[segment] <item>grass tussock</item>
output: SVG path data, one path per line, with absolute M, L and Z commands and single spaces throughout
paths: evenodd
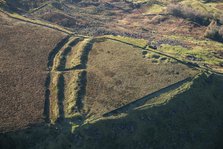
M 173 4 L 168 6 L 167 11 L 171 14 L 175 16 L 180 17 L 191 20 L 192 21 L 202 25 L 208 25 L 210 22 L 211 17 L 212 19 L 212 15 L 206 12 L 203 12 L 192 8 L 187 6 L 178 4 L 174 5 Z
M 212 21 L 209 26 L 208 26 L 204 35 L 204 36 L 213 40 L 220 41 L 220 42 L 223 41 L 223 31 L 222 33 L 223 29 L 223 24 L 222 26 L 218 26 L 217 22 L 216 21 Z

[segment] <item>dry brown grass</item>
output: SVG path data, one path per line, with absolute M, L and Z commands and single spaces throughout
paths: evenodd
M 82 64 L 82 56 L 83 58 L 85 48 L 90 41 L 92 39 L 84 39 L 84 40 L 78 43 L 71 51 L 68 55 L 67 57 L 67 61 L 66 66 L 65 68 L 70 69 L 74 68 L 76 66 L 81 66 Z
M 55 25 L 56 24 L 61 25 L 70 29 L 74 32 L 79 34 L 91 36 L 104 35 L 118 35 L 131 37 L 148 39 L 155 38 L 162 35 L 173 35 L 171 34 L 187 36 L 199 37 L 203 36 L 204 30 L 203 26 L 196 26 L 191 22 L 181 18 L 177 18 L 169 15 L 165 15 L 165 11 L 160 14 L 165 16 L 159 17 L 156 16 L 161 13 L 156 13 L 147 16 L 143 15 L 143 7 L 129 11 L 125 11 L 121 8 L 129 7 L 129 4 L 124 4 L 120 1 L 115 2 L 114 0 L 109 3 L 112 5 L 119 6 L 120 8 L 115 7 L 110 9 L 106 4 L 101 1 L 101 5 L 97 6 L 92 5 L 86 6 L 79 6 L 77 2 L 72 4 L 66 3 L 66 8 L 64 5 L 64 10 L 53 7 L 49 5 L 41 9 L 36 12 L 31 14 L 35 18 L 39 18 L 51 22 Z M 149 7 L 146 4 L 145 7 Z
M 121 43 L 116 41 L 108 40 L 104 42 L 96 42 L 90 52 L 87 70 L 87 80 L 86 95 L 84 101 L 86 111 L 90 111 L 89 114 L 91 115 L 98 116 L 104 113 L 124 105 L 130 102 L 140 98 L 148 94 L 158 90 L 169 85 L 177 82 L 195 73 L 195 72 L 186 66 L 181 64 L 175 63 L 166 63 L 154 64 L 149 60 L 143 57 L 141 49 L 135 48 L 126 44 Z
M 54 47 L 66 34 L 50 29 L 44 28 L 38 26 L 8 18 L 8 17 L 1 13 L 0 14 L 0 53 L 0 100 L 0 131 L 4 131 L 13 130 L 19 128 L 27 127 L 28 125 L 43 122 L 44 101 L 45 97 L 45 81 L 47 73 L 47 68 L 48 54 Z
M 71 72 L 66 72 L 64 75 L 65 81 L 64 86 L 65 84 L 64 91 L 64 111 L 65 117 L 69 117 L 75 115 L 78 109 L 75 107 L 77 107 L 76 103 L 78 99 L 78 91 L 80 90 L 79 87 L 78 82 L 80 78 L 80 75 L 81 71 L 69 71 Z
M 213 17 L 212 15 L 206 12 L 202 12 L 200 11 L 187 6 L 176 4 L 178 5 L 169 5 L 167 11 L 171 14 L 175 16 L 180 17 L 187 19 L 191 19 L 190 20 L 202 25 L 208 25 L 210 23 L 210 19 L 214 18 Z

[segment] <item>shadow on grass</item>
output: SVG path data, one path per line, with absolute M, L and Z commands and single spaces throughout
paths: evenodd
M 223 77 L 215 75 L 202 75 L 194 80 L 192 85 L 189 88 L 175 96 L 171 96 L 171 100 L 170 100 L 164 104 L 151 107 L 152 106 L 146 106 L 138 110 L 132 111 L 123 117 L 112 117 L 100 120 L 93 123 L 89 123 L 79 127 L 73 133 L 64 131 L 63 127 L 59 127 L 59 130 L 56 125 L 51 127 L 31 128 L 22 131 L 0 135 L 0 147 L 8 149 L 13 147 L 21 149 L 32 148 L 53 148 L 57 149 L 62 148 L 67 149 L 71 148 L 86 149 L 111 149 L 115 148 L 120 149 L 167 149 L 222 149 L 223 145 L 222 141 L 223 133 Z
M 58 86 L 57 84 L 58 92 L 58 100 L 57 102 L 59 110 L 59 116 L 57 120 L 58 121 L 62 121 L 64 118 L 64 104 L 63 106 L 64 98 L 64 90 L 65 82 L 63 74 L 60 74 L 58 81 Z
M 49 90 L 51 78 L 50 73 L 47 75 L 47 77 L 45 81 L 45 98 L 44 109 L 44 113 L 43 114 L 45 118 L 45 122 L 49 123 L 50 121 L 49 115 L 50 113 L 50 88 Z
M 98 121 L 92 124 L 87 124 L 77 129 L 74 136 L 76 136 L 75 141 L 80 142 L 76 147 L 79 148 L 99 148 L 103 146 L 103 149 L 121 148 L 132 149 L 136 149 L 140 148 L 145 149 L 149 148 L 158 149 L 186 149 L 190 148 L 201 149 L 219 149 L 223 148 L 223 107 L 223 77 L 215 75 L 205 76 L 204 74 L 203 76 L 196 78 L 190 88 L 179 94 L 171 98 L 171 100 L 165 104 L 152 107 L 147 106 L 142 109 L 130 112 L 125 117 L 117 118 L 113 117 Z
M 106 117 L 119 114 L 121 113 L 125 113 L 138 107 L 143 105 L 149 100 L 156 97 L 160 96 L 162 94 L 166 93 L 170 91 L 178 88 L 185 83 L 190 81 L 193 79 L 190 77 L 185 79 L 170 85 L 159 90 L 149 94 L 139 99 L 137 99 L 134 101 L 121 107 L 111 111 L 104 114 L 102 115 L 105 117 Z
M 77 98 L 76 103 L 78 112 L 82 112 L 84 104 L 84 97 L 86 93 L 87 77 L 86 79 L 87 73 L 88 72 L 84 71 L 82 73 L 81 71 L 80 78 L 80 82 L 79 80 L 78 85 L 80 88 L 77 93 Z
M 49 54 L 48 58 L 48 62 L 47 65 L 48 69 L 51 69 L 53 65 L 53 61 L 56 55 L 59 51 L 69 40 L 71 36 L 67 36 L 59 42 Z
M 76 38 L 78 39 L 76 39 L 70 43 L 68 47 L 64 49 L 64 50 L 61 57 L 62 57 L 60 61 L 60 63 L 58 67 L 58 70 L 61 71 L 66 70 L 65 67 L 66 67 L 66 63 L 67 59 L 66 59 L 68 55 L 71 51 L 73 47 L 77 45 L 82 39 Z

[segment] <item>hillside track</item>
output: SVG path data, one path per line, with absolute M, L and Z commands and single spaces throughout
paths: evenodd
M 69 40 L 71 36 L 66 36 L 65 38 L 61 40 L 49 54 L 48 58 L 48 62 L 47 66 L 50 71 L 52 68 L 55 57 L 57 54 L 65 45 Z
M 55 70 L 60 71 L 64 71 L 66 66 L 67 58 L 67 57 L 71 51 L 72 49 L 72 47 L 76 46 L 76 44 L 82 39 L 78 38 L 74 37 L 76 38 L 70 38 L 70 40 L 63 45 L 59 51 L 56 52 L 58 53 L 56 53 L 53 61 L 53 65 L 52 69 Z
M 34 13 L 44 8 L 53 2 L 48 2 L 48 3 L 41 5 L 41 6 L 30 11 L 30 13 Z
M 45 24 L 32 21 L 33 20 L 27 17 L 25 17 L 25 19 L 21 18 L 25 16 L 20 17 L 14 16 L 11 14 L 2 10 L 1 8 L 0 11 L 0 12 L 4 14 L 8 17 L 16 20 L 28 23 L 39 26 L 51 29 L 56 30 L 60 32 L 62 32 L 66 34 L 70 34 L 69 35 L 73 34 L 72 32 L 64 28 L 60 28 L 59 26 L 55 27 L 57 26 L 53 26 L 53 24 L 48 25 L 46 24 L 50 24 L 48 22 Z
M 115 41 L 116 41 L 127 44 L 128 45 L 139 48 L 143 50 L 147 50 L 154 53 L 170 58 L 178 62 L 179 63 L 184 64 L 182 65 L 186 65 L 191 68 L 200 69 L 201 67 L 195 64 L 186 62 L 181 60 L 169 55 L 159 51 L 152 50 L 147 48 L 147 45 L 144 47 L 139 46 L 134 44 L 132 44 L 128 42 L 122 41 L 117 39 L 106 37 L 103 38 L 108 39 Z

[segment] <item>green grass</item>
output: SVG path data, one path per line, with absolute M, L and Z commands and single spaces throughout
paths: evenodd
M 55 56 L 54 60 L 53 61 L 53 65 L 52 70 L 55 71 L 60 67 L 60 63 L 61 59 L 63 59 L 64 58 L 63 53 L 66 48 L 68 48 L 70 43 L 78 38 L 79 37 L 72 37 L 69 41 L 69 42 L 64 45 L 62 49 L 58 51 L 58 52 Z
M 62 148 L 95 149 L 103 147 L 103 149 L 111 149 L 115 148 L 130 149 L 142 148 L 155 149 L 161 149 L 165 148 L 170 149 L 176 148 L 185 149 L 189 149 L 193 148 L 200 149 L 211 149 L 209 148 L 221 149 L 223 146 L 221 138 L 223 133 L 222 125 L 223 121 L 223 111 L 222 107 L 223 101 L 223 95 L 222 91 L 223 85 L 223 77 L 211 74 L 207 74 L 203 73 L 196 76 L 192 82 L 187 83 L 175 90 L 169 92 L 159 97 L 153 99 L 144 105 L 129 113 L 107 118 L 103 118 L 88 122 L 81 126 L 75 124 L 70 124 L 63 127 L 57 124 L 56 128 L 47 126 L 37 127 L 34 129 L 28 129 L 15 133 L 9 133 L 4 136 L 0 135 L 1 140 L 7 145 L 11 147 L 22 148 L 22 149 L 31 148 L 35 149 L 44 147 L 48 149 L 53 148 L 53 149 Z
M 111 39 L 120 40 L 118 41 L 129 43 L 140 47 L 143 48 L 147 45 L 147 40 L 143 39 L 138 39 L 129 37 L 119 36 L 106 35 L 101 37 L 106 37 Z
M 144 56 L 153 62 L 158 64 L 163 63 L 171 62 L 175 61 L 165 56 L 151 52 L 150 51 Z
M 215 148 L 222 147 L 221 139 L 223 130 L 219 127 L 222 123 L 223 113 L 221 106 L 223 103 L 223 95 L 220 91 L 222 87 L 223 81 L 222 77 L 203 74 L 194 78 L 193 82 L 184 85 L 183 87 L 166 94 L 152 101 L 143 107 L 137 110 L 116 118 L 106 119 L 87 124 L 76 131 L 82 138 L 83 144 L 80 148 L 100 148 L 102 145 L 104 149 L 117 148 L 153 148 L 157 149 L 166 148 L 176 148 L 187 149 L 196 147 L 196 149 Z M 96 134 L 101 134 L 99 139 Z M 96 133 L 88 133 L 92 131 Z
M 60 73 L 57 72 L 53 72 L 51 75 L 52 83 L 51 81 L 50 87 L 51 91 L 49 92 L 51 92 L 50 99 L 51 100 L 50 105 L 50 121 L 52 124 L 56 124 L 55 123 L 59 115 L 59 108 L 57 103 L 58 97 L 58 81 Z
M 64 97 L 65 101 L 64 102 L 64 110 L 65 118 L 67 118 L 69 119 L 73 117 L 76 117 L 78 113 L 74 113 L 73 110 L 76 105 L 77 95 L 78 97 L 77 93 L 79 89 L 78 83 L 77 83 L 80 78 L 79 77 L 79 76 L 81 72 L 75 71 L 73 72 L 67 72 L 64 74 L 65 80 Z
M 156 4 L 155 4 L 151 6 L 148 6 L 148 7 L 144 13 L 145 14 L 159 14 L 163 12 L 166 8 L 166 7 Z
M 189 61 L 189 60 L 185 58 L 188 56 L 194 56 L 197 58 L 202 59 L 199 61 L 192 61 L 200 65 L 204 65 L 205 64 L 216 67 L 219 67 L 219 64 L 223 62 L 223 59 L 218 58 L 214 53 L 218 51 L 222 51 L 223 49 L 223 44 L 221 43 L 210 40 L 202 39 L 196 39 L 192 37 L 180 36 L 166 36 L 166 38 L 173 40 L 177 40 L 182 42 L 186 42 L 190 44 L 191 47 L 189 48 L 185 48 L 181 46 L 175 46 L 164 44 L 162 44 L 160 48 L 158 50 L 162 52 L 177 58 L 184 61 Z
M 68 56 L 67 57 L 66 68 L 74 68 L 74 67 L 79 65 L 83 65 L 82 62 L 82 58 L 84 55 L 84 53 L 86 49 L 85 50 L 86 46 L 90 45 L 88 44 L 91 44 L 92 40 L 92 38 L 88 38 L 84 39 L 85 40 L 79 42 L 75 47 L 72 47 L 72 49 Z
M 180 4 L 190 7 L 201 12 L 206 13 L 212 14 L 215 18 L 219 18 L 222 14 L 221 10 L 217 9 L 216 6 L 216 5 L 221 4 L 223 4 L 223 3 L 215 3 L 217 2 L 213 3 L 214 2 L 210 3 L 205 3 L 199 0 L 185 0 L 181 2 L 180 3 Z
M 179 45 L 180 46 L 174 46 L 166 44 L 162 44 L 158 51 L 186 62 L 191 62 L 199 64 L 201 66 L 207 65 L 213 69 L 213 70 L 217 68 L 217 71 L 223 71 L 219 67 L 219 66 L 223 61 L 223 59 L 218 58 L 214 53 L 220 50 L 222 51 L 223 49 L 223 44 L 215 41 L 204 39 L 196 39 L 192 37 L 172 35 L 173 36 L 164 36 L 165 38 L 173 40 L 177 40 L 183 42 L 191 44 L 191 48 L 185 48 Z M 147 41 L 143 39 L 138 39 L 126 37 L 118 36 L 107 35 L 102 37 L 107 37 L 111 39 L 120 40 L 118 41 L 129 43 L 140 47 L 143 48 L 147 45 Z M 194 56 L 198 59 L 201 59 L 198 61 L 191 61 L 187 59 L 187 56 Z M 154 57 L 151 56 L 154 54 L 148 54 L 147 57 L 153 59 L 153 61 L 159 63 L 161 58 L 158 60 L 159 59 L 154 60 Z

